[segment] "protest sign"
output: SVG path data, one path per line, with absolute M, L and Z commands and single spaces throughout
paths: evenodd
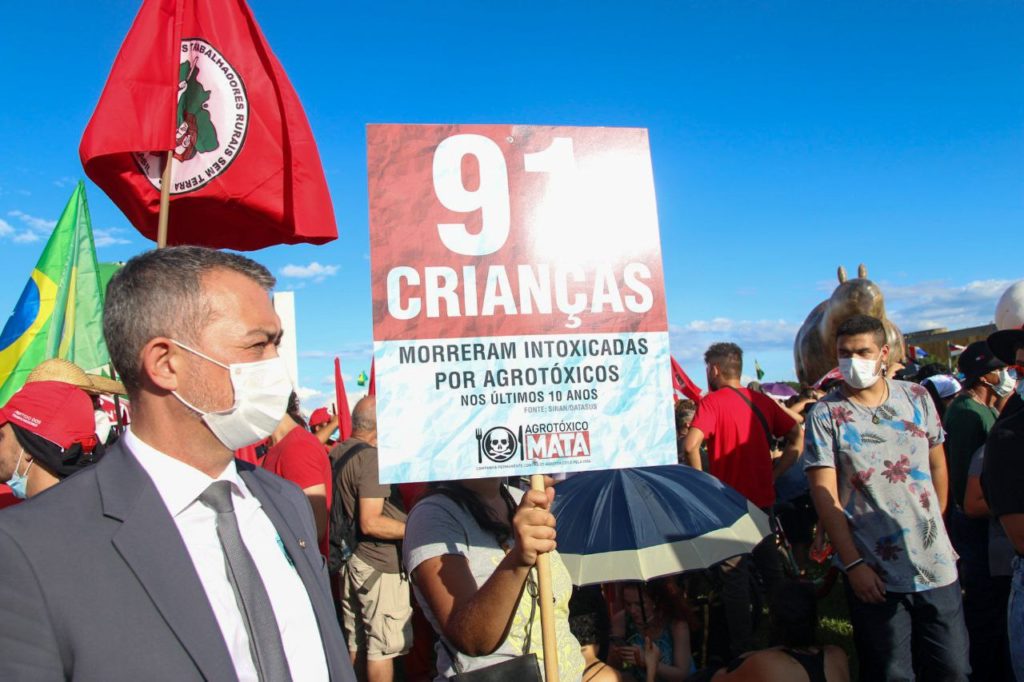
M 664 464 L 676 461 L 669 348 L 657 214 L 647 133 L 644 129 L 479 125 L 368 125 L 371 260 L 380 481 L 407 482 L 537 474 Z

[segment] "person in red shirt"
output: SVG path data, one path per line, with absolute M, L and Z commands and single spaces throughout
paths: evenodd
M 331 437 L 338 428 L 339 419 L 337 414 L 332 415 L 328 411 L 326 407 L 320 407 L 313 411 L 309 419 L 309 430 L 325 447 L 328 452 L 333 448 L 337 441 Z
M 770 397 L 744 388 L 741 383 L 742 367 L 742 349 L 734 343 L 715 343 L 707 349 L 705 357 L 709 394 L 702 398 L 684 443 L 687 464 L 701 470 L 700 446 L 706 441 L 710 473 L 742 494 L 755 505 L 767 512 L 775 500 L 774 480 L 796 461 L 803 449 L 803 434 L 801 425 Z M 782 570 L 772 535 L 747 555 L 732 558 L 722 563 L 723 596 L 732 654 L 737 655 L 753 649 L 750 583 L 750 560 L 755 561 L 770 594 L 782 581 Z M 773 461 L 771 454 L 771 439 L 784 439 L 783 455 Z
M 330 463 L 322 443 L 306 429 L 300 412 L 296 394 L 292 393 L 289 401 L 288 412 L 270 437 L 271 446 L 260 463 L 263 468 L 299 486 L 305 494 L 312 508 L 317 530 L 320 551 L 326 557 L 328 553 L 328 523 L 332 492 L 332 476 Z

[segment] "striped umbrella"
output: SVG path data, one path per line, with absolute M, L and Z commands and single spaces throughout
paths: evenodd
M 557 520 L 559 554 L 575 585 L 634 580 L 645 581 L 690 570 L 707 568 L 730 557 L 750 552 L 769 532 L 768 517 L 740 494 L 710 475 L 682 465 L 666 465 L 655 467 L 587 472 L 575 475 L 558 484 L 553 510 Z

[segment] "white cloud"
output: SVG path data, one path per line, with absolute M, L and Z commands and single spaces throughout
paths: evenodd
M 27 214 L 19 210 L 13 210 L 8 212 L 9 216 L 19 219 L 23 223 L 32 229 L 42 232 L 51 232 L 56 225 L 57 220 L 52 220 L 41 218 Z
M 948 280 L 939 280 L 901 286 L 888 283 L 879 283 L 886 298 L 887 315 L 906 333 L 942 327 L 955 329 L 989 324 L 993 321 L 998 298 L 1013 282 L 1013 280 L 988 279 L 971 281 L 962 285 L 952 285 Z
M 17 233 L 11 238 L 14 243 L 31 243 L 39 241 L 41 238 L 37 233 L 26 230 Z
M 342 379 L 347 389 L 348 385 L 356 385 L 356 375 L 343 372 Z M 322 385 L 334 387 L 335 383 L 335 378 L 333 373 L 324 376 L 321 381 Z
M 953 329 L 983 325 L 993 321 L 997 299 L 1014 281 L 990 279 L 957 284 L 945 280 L 929 281 L 911 284 L 878 283 L 886 299 L 886 314 L 904 333 L 942 327 Z M 792 378 L 791 356 L 794 340 L 800 324 L 781 319 L 771 320 L 739 320 L 725 317 L 706 320 L 697 320 L 681 325 L 669 325 L 672 353 L 691 376 L 699 381 L 703 374 L 703 353 L 711 343 L 726 341 L 737 343 L 743 348 L 748 372 L 753 366 L 753 359 L 759 359 L 771 378 Z M 836 285 L 834 281 L 827 284 L 827 291 L 831 293 Z M 819 288 L 826 289 L 824 281 Z
M 357 360 L 361 362 L 365 361 L 373 356 L 373 343 L 365 342 L 367 343 L 355 343 L 347 344 L 339 348 L 332 351 L 314 349 L 300 350 L 297 355 L 301 358 L 317 359 L 339 357 L 343 360 Z
M 73 185 L 77 183 L 77 179 L 73 177 L 67 176 L 63 176 L 53 181 L 54 186 L 61 188 L 68 187 Z
M 43 237 L 39 234 L 29 229 L 25 229 L 19 230 L 3 219 L 0 219 L 0 238 L 6 238 L 15 243 L 24 244 L 38 241 Z
M 772 320 L 736 320 L 729 318 L 719 317 L 709 320 L 695 320 L 682 326 L 670 325 L 670 334 L 677 339 L 698 338 L 705 340 L 712 339 L 709 343 L 717 341 L 731 341 L 742 346 L 747 345 L 769 347 L 791 344 L 800 325 L 782 319 Z
M 296 393 L 301 403 L 314 402 L 325 397 L 327 395 L 322 391 L 307 387 L 300 386 L 296 389 Z
M 333 377 L 331 378 L 331 389 L 322 391 L 301 386 L 296 392 L 300 400 L 303 412 L 309 414 L 318 407 L 327 407 L 330 411 L 336 402 L 336 396 L 333 387 Z M 356 385 L 354 380 L 350 381 L 346 378 L 345 389 L 346 399 L 351 410 L 358 401 L 367 395 L 367 387 L 360 387 Z
M 690 375 L 699 379 L 703 374 L 703 352 L 712 344 L 718 342 L 734 342 L 743 349 L 745 358 L 750 358 L 751 367 L 754 358 L 764 357 L 770 354 L 787 353 L 791 351 L 799 325 L 782 319 L 772 320 L 735 320 L 730 318 L 721 317 L 708 320 L 696 320 L 683 325 L 670 325 L 669 330 L 672 353 Z
M 336 265 L 323 265 L 315 261 L 306 265 L 299 265 L 289 264 L 280 269 L 280 274 L 284 277 L 294 279 L 311 279 L 315 282 L 322 282 L 326 277 L 335 275 L 340 267 Z
M 118 236 L 128 231 L 124 228 L 107 228 L 105 229 L 94 229 L 93 234 L 96 248 L 102 248 L 107 246 L 116 245 L 129 244 L 131 241 Z

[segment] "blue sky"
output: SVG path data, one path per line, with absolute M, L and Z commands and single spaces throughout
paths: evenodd
M 330 245 L 277 247 L 254 253 L 278 275 L 281 289 L 296 289 L 301 383 L 310 408 L 326 400 L 333 356 L 340 353 L 348 378 L 370 367 L 371 335 L 364 124 L 370 123 L 500 123 L 635 126 L 649 128 L 658 201 L 673 349 L 687 370 L 703 384 L 701 351 L 714 340 L 736 340 L 776 379 L 792 378 L 792 336 L 812 307 L 831 292 L 837 265 L 864 262 L 889 299 L 890 315 L 906 330 L 987 323 L 1001 290 L 1024 275 L 1017 246 L 1024 224 L 1024 5 L 1018 2 L 741 2 L 283 2 L 250 0 L 251 7 L 305 105 L 332 193 L 340 238 Z M 0 177 L 0 316 L 11 309 L 81 169 L 78 142 L 139 3 L 110 0 L 100 3 L 19 3 L 5 10 L 8 63 Z M 101 260 L 122 260 L 150 246 L 92 183 L 87 186 Z

